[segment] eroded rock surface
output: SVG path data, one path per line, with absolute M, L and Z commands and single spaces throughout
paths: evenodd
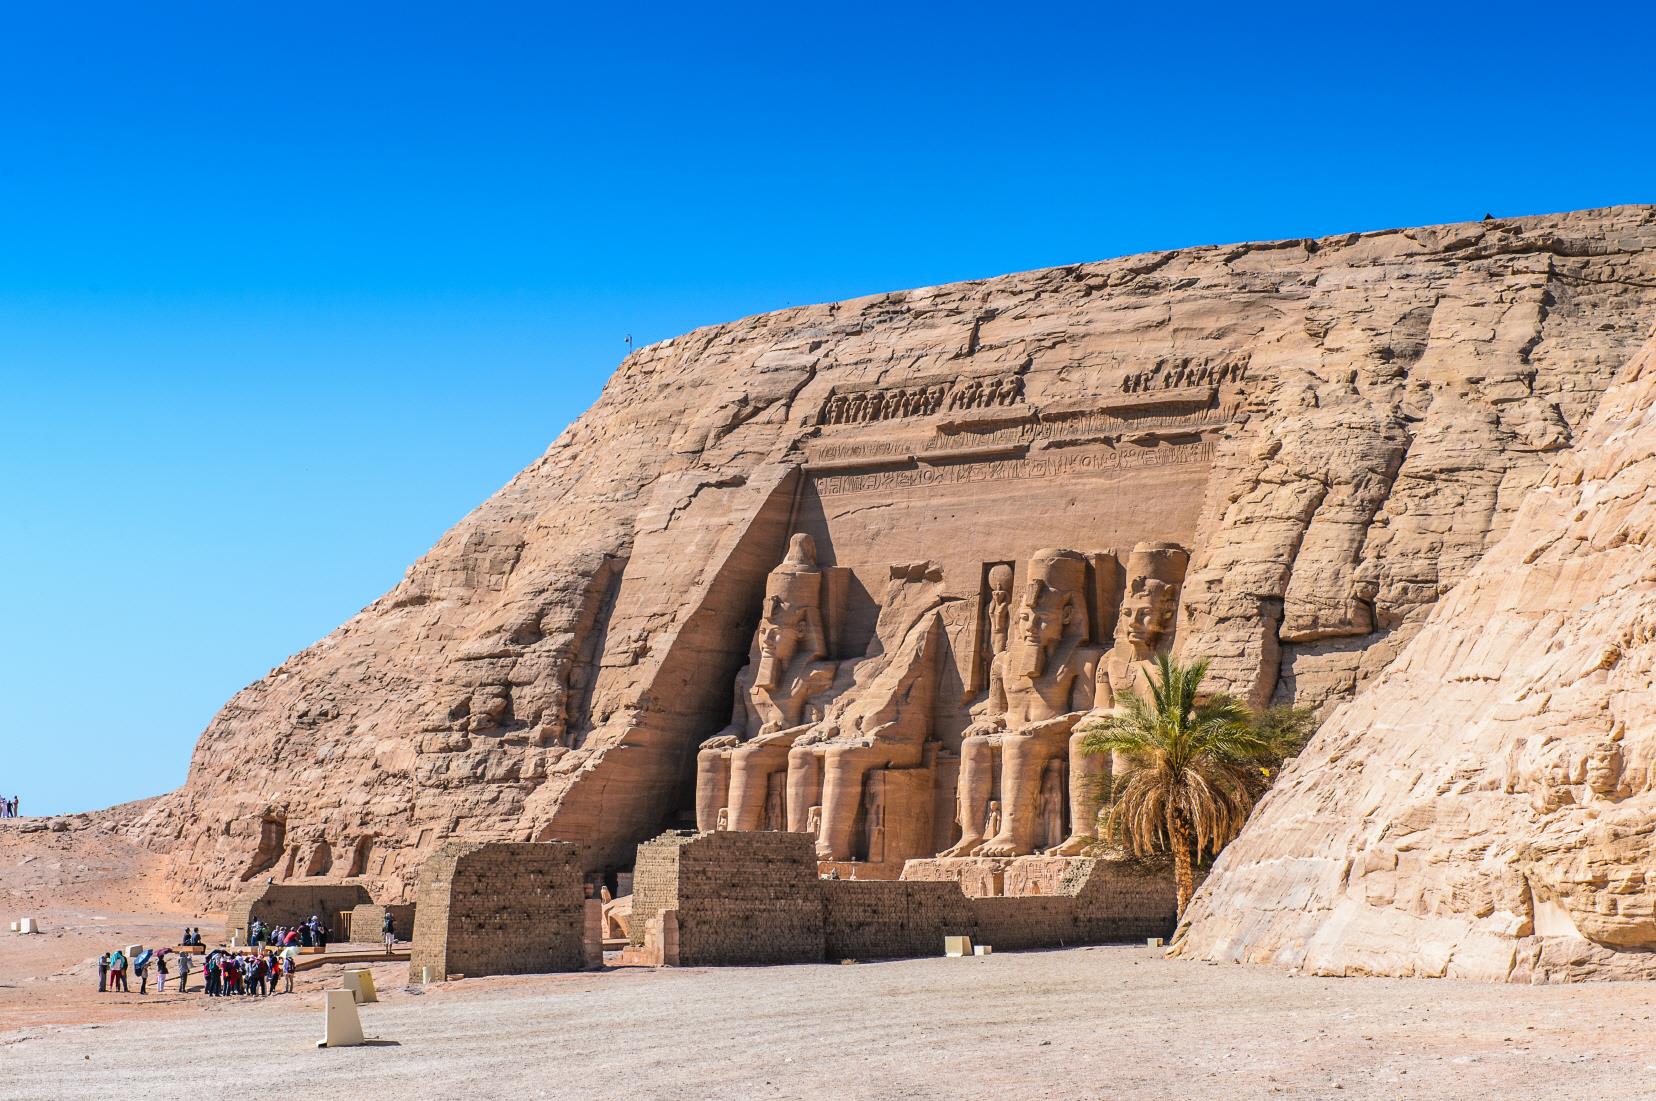
M 1223 855 L 1192 907 L 1179 951 L 1203 958 L 1269 961 L 1326 973 L 1458 975 L 1524 981 L 1656 974 L 1656 660 L 1656 343 L 1654 338 L 1604 398 L 1576 448 L 1562 455 L 1526 498 L 1510 530 L 1431 614 L 1427 624 L 1375 683 L 1335 713 Z
M 156 803 L 137 828 L 148 843 L 172 851 L 174 883 L 193 899 L 219 895 L 247 877 L 363 874 L 387 898 L 404 893 L 419 862 L 447 838 L 580 841 L 596 867 L 627 865 L 634 843 L 693 818 L 695 748 L 727 725 L 770 573 L 796 534 L 811 535 L 822 565 L 850 578 L 823 648 L 833 662 L 881 651 L 877 630 L 888 591 L 926 577 L 945 645 L 929 735 L 953 752 L 987 686 L 989 573 L 1052 547 L 1123 554 L 1140 542 L 1169 542 L 1192 550 L 1176 635 L 1184 652 L 1213 654 L 1220 679 L 1251 697 L 1334 705 L 1374 677 L 1509 524 L 1518 502 L 1577 434 L 1656 313 L 1656 210 L 1640 207 L 1323 239 L 1189 249 L 795 309 L 696 331 L 629 356 L 594 405 L 536 462 L 447 534 L 394 589 L 339 629 L 235 696 L 201 736 L 185 787 Z

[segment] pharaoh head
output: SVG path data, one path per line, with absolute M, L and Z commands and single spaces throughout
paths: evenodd
M 1074 550 L 1049 550 L 1038 551 L 1030 561 L 1028 583 L 1018 607 L 1013 628 L 1013 672 L 1033 680 L 1044 674 L 1054 654 L 1062 647 L 1086 641 L 1088 631 L 1085 599 L 1086 559 Z
M 1188 552 L 1173 543 L 1141 543 L 1134 547 L 1127 564 L 1127 586 L 1122 600 L 1117 636 L 1137 648 L 1154 650 L 1161 646 L 1174 625 L 1180 588 L 1188 562 Z
M 757 635 L 759 658 L 756 686 L 769 688 L 777 686 L 786 668 L 797 656 L 804 655 L 808 661 L 824 657 L 825 646 L 820 623 L 821 573 L 817 566 L 814 543 L 809 535 L 800 532 L 791 538 L 788 552 L 782 563 L 768 575 L 762 615 Z

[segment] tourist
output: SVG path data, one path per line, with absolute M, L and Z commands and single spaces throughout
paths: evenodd
M 188 980 L 191 969 L 191 953 L 181 953 L 178 958 L 179 964 L 178 989 L 179 993 L 187 993 Z
M 206 992 L 209 997 L 218 997 L 221 992 L 222 973 L 221 968 L 221 953 L 217 949 L 206 957 L 204 972 L 204 980 Z
M 165 984 L 169 971 L 166 955 L 166 950 L 162 949 L 157 954 L 155 958 L 158 981 L 158 993 L 165 994 Z
M 261 946 L 264 939 L 264 930 L 262 922 L 256 918 L 251 921 L 249 943 L 254 946 Z
M 98 992 L 105 993 L 110 962 L 109 953 L 105 952 L 98 959 L 97 965 L 98 971 Z
M 390 956 L 393 952 L 393 947 L 396 939 L 394 919 L 392 914 L 388 909 L 384 915 L 382 922 L 382 931 L 386 954 Z
M 133 967 L 140 981 L 140 995 L 147 995 L 147 983 L 151 958 L 150 950 L 144 950 L 133 962 Z
M 284 979 L 284 993 L 293 993 L 293 977 L 296 966 L 297 947 L 290 947 L 283 953 L 282 962 L 282 967 Z
M 115 991 L 128 992 L 127 977 L 126 973 L 128 964 L 127 956 L 118 948 L 110 957 L 110 990 Z

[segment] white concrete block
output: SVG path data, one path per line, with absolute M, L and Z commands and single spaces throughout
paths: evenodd
M 318 1042 L 317 1047 L 357 1046 L 363 1043 L 364 1039 L 354 993 L 349 990 L 331 990 L 325 992 L 325 1036 Z
M 953 958 L 969 956 L 973 954 L 973 946 L 970 936 L 945 936 L 945 956 Z
M 353 994 L 356 1004 L 377 1003 L 377 995 L 371 971 L 364 969 L 348 969 L 343 972 L 342 980 L 343 988 Z
M 992 954 L 993 950 L 992 946 L 978 945 L 974 947 L 974 954 L 978 956 L 984 956 Z

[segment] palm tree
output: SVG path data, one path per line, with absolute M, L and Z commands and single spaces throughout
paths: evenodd
M 1256 717 L 1236 698 L 1222 693 L 1203 698 L 1198 691 L 1210 664 L 1205 659 L 1186 666 L 1158 654 L 1155 675 L 1146 670 L 1147 696 L 1132 692 L 1118 698 L 1115 712 L 1082 728 L 1084 752 L 1113 754 L 1116 764 L 1104 818 L 1110 833 L 1129 844 L 1137 857 L 1163 848 L 1172 850 L 1179 918 L 1194 894 L 1194 865 L 1204 852 L 1215 853 L 1238 834 L 1275 766 L 1303 740 L 1309 726 L 1309 712 L 1297 709 L 1274 709 Z

